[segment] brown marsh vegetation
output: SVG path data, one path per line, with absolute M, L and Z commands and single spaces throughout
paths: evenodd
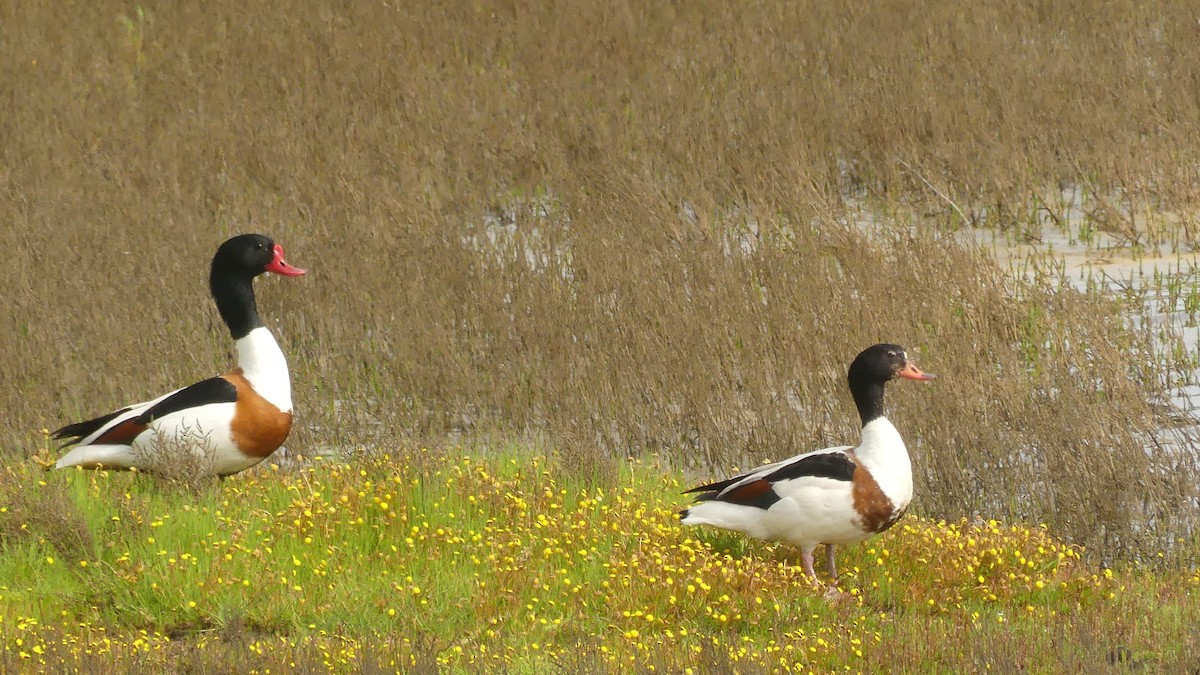
M 267 231 L 311 274 L 298 284 L 258 284 L 260 306 L 292 361 L 298 416 L 291 452 L 390 446 L 398 438 L 538 439 L 596 471 L 614 457 L 655 451 L 693 468 L 745 464 L 854 439 L 857 421 L 842 379 L 849 359 L 866 344 L 884 340 L 905 344 L 939 380 L 927 387 L 894 386 L 889 409 L 915 452 L 921 513 L 1048 522 L 1062 537 L 1111 555 L 1153 550 L 1195 531 L 1196 447 L 1177 454 L 1158 445 L 1163 375 L 1144 334 L 1129 330 L 1114 301 L 1062 288 L 1052 273 L 1017 281 L 954 234 L 964 221 L 1029 234 L 1063 216 L 1053 197 L 1065 184 L 1087 191 L 1093 223 L 1133 244 L 1193 245 L 1200 127 L 1200 37 L 1192 8 L 1166 2 L 887 2 L 852 8 L 817 2 L 315 3 L 263 6 L 219 1 L 142 7 L 128 2 L 11 3 L 0 8 L 0 224 L 5 309 L 0 314 L 2 451 L 18 460 L 44 443 L 39 430 L 218 373 L 229 364 L 229 343 L 204 289 L 205 264 L 217 243 L 234 232 Z

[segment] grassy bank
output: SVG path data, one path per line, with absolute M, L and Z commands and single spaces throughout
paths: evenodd
M 673 514 L 682 501 L 679 476 L 651 463 L 623 464 L 617 476 L 582 479 L 557 459 L 473 455 L 452 451 L 414 451 L 347 464 L 319 461 L 295 471 L 258 471 L 211 486 L 182 486 L 130 474 L 69 472 L 40 475 L 27 468 L 8 468 L 0 477 L 5 506 L 0 511 L 0 641 L 5 669 L 41 667 L 113 672 L 138 669 L 276 672 L 293 669 L 347 671 L 434 668 L 544 673 L 547 669 L 674 672 L 839 670 L 980 671 L 1093 671 L 1133 664 L 1178 672 L 1196 667 L 1199 578 L 1195 571 L 1106 570 L 1084 562 L 1079 549 L 1040 526 L 991 522 L 950 523 L 911 518 L 871 543 L 842 549 L 842 594 L 834 596 L 804 580 L 790 550 L 711 531 L 682 528 Z
M 0 670 L 166 671 L 685 670 L 1019 671 L 1196 671 L 1200 441 L 1170 395 L 1196 379 L 1196 356 L 1154 311 L 1197 313 L 1200 289 L 1182 274 L 1147 282 L 1126 305 L 1098 286 L 1077 292 L 1040 250 L 1013 276 L 963 238 L 964 224 L 992 229 L 1000 240 L 1038 244 L 1045 232 L 1064 232 L 1118 257 L 1193 249 L 1200 143 L 1200 37 L 1191 8 L 1170 2 L 883 2 L 851 7 L 819 2 L 306 3 L 294 6 L 66 1 L 0 5 L 0 289 Z M 288 453 L 341 458 L 205 484 L 173 484 L 124 474 L 40 473 L 28 462 L 52 428 L 228 370 L 231 346 L 205 292 L 206 263 L 222 238 L 246 230 L 271 233 L 310 275 L 292 284 L 258 283 L 260 308 L 292 364 L 296 418 Z M 844 596 L 830 597 L 802 581 L 787 550 L 675 524 L 681 478 L 853 441 L 859 429 L 843 379 L 850 357 L 874 341 L 903 343 L 937 382 L 889 388 L 888 409 L 913 451 L 918 514 L 876 541 L 841 552 Z M 396 449 L 446 442 L 536 439 L 553 458 Z M 1137 293 L 1160 295 L 1152 312 Z

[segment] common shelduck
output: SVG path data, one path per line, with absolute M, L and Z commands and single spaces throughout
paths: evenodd
M 913 497 L 912 467 L 907 449 L 896 428 L 883 415 L 884 385 L 896 376 L 920 381 L 934 378 L 911 363 L 902 347 L 892 344 L 877 344 L 861 352 L 850 366 L 847 379 L 862 422 L 860 445 L 832 447 L 801 454 L 741 475 L 693 488 L 686 493 L 698 493 L 695 504 L 679 514 L 684 524 L 707 525 L 740 532 L 758 539 L 788 543 L 801 549 L 803 569 L 814 581 L 813 553 L 819 544 L 826 544 L 826 564 L 829 575 L 836 580 L 834 545 L 857 543 L 892 526 L 902 515 Z
M 282 445 L 291 428 L 293 412 L 288 366 L 282 351 L 258 315 L 252 280 L 266 271 L 293 278 L 306 273 L 285 261 L 282 247 L 265 235 L 245 234 L 226 240 L 213 256 L 209 281 L 212 297 L 236 344 L 237 368 L 230 373 L 193 384 L 150 401 L 131 405 L 90 420 L 67 425 L 54 432 L 52 437 L 76 446 L 55 463 L 56 468 L 77 466 L 85 468 L 150 469 L 170 459 L 155 453 L 189 450 L 206 463 L 204 471 L 226 476 L 256 465 Z

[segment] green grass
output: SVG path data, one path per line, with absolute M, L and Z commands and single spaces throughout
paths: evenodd
M 1043 528 L 995 523 L 948 523 L 909 518 L 878 539 L 839 551 L 842 594 L 830 595 L 802 578 L 791 550 L 716 531 L 683 528 L 673 514 L 683 502 L 680 478 L 652 463 L 628 463 L 611 479 L 578 480 L 557 460 L 516 455 L 472 457 L 457 451 L 417 451 L 354 463 L 315 462 L 294 472 L 263 470 L 208 486 L 186 487 L 135 474 L 60 472 L 42 475 L 29 464 L 0 473 L 0 667 L 122 671 L 132 668 L 266 671 L 294 668 L 343 671 L 438 668 L 464 671 L 629 670 L 765 671 L 1029 669 L 1035 672 L 1143 664 L 1164 670 L 1197 666 L 1200 572 L 1138 567 L 1106 572 Z

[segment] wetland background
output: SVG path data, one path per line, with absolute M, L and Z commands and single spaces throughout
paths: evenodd
M 889 410 L 914 452 L 919 514 L 1039 522 L 1104 558 L 1164 552 L 1176 562 L 1196 559 L 1197 450 L 1189 411 L 1172 394 L 1195 377 L 1194 348 L 1172 324 L 1139 319 L 1146 305 L 1097 285 L 1079 289 L 1038 243 L 1048 232 L 1123 258 L 1190 252 L 1196 243 L 1200 44 L 1196 8 L 1168 2 L 887 2 L 851 7 L 819 2 L 306 3 L 253 5 L 216 0 L 207 4 L 106 2 L 10 3 L 0 7 L 0 242 L 10 262 L 0 268 L 0 403 L 8 461 L 23 461 L 44 445 L 42 431 L 227 369 L 232 347 L 206 293 L 207 262 L 221 239 L 246 230 L 270 233 L 310 275 L 292 282 L 258 281 L 260 309 L 292 363 L 298 421 L 287 448 L 292 454 L 386 452 L 404 442 L 531 443 L 568 457 L 586 475 L 606 475 L 617 459 L 653 452 L 698 476 L 856 439 L 858 422 L 842 378 L 852 356 L 874 341 L 903 343 L 937 382 L 889 389 Z M 983 229 L 1004 242 L 1036 244 L 1015 275 L 963 232 Z M 1196 303 L 1195 282 L 1186 277 L 1172 301 Z

